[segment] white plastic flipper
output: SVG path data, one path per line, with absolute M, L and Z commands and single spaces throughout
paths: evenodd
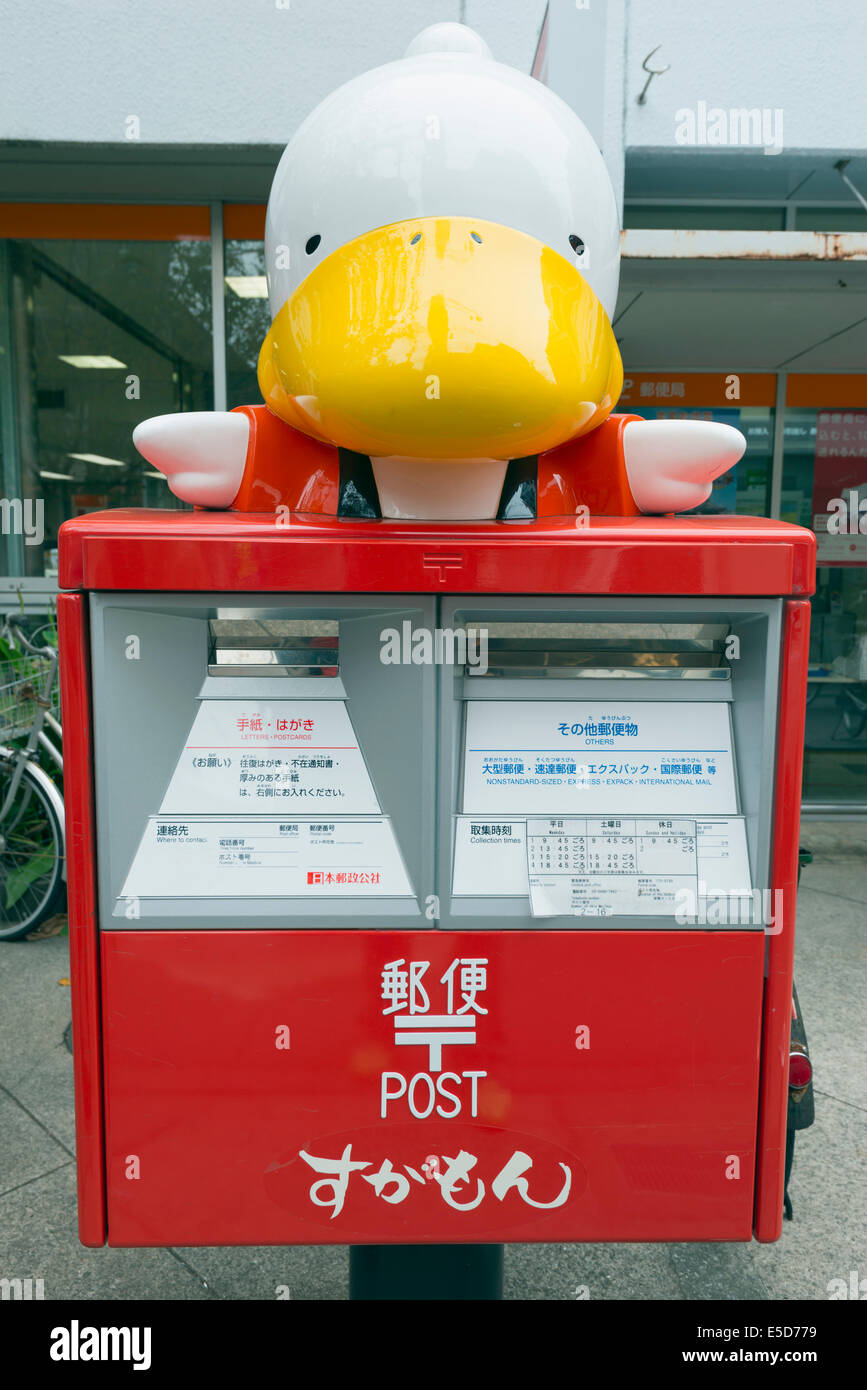
M 133 432 L 133 442 L 141 454 L 166 476 L 171 491 L 181 500 L 197 505 L 221 509 L 228 508 L 236 495 L 243 476 L 249 438 L 249 423 L 244 415 L 231 412 L 188 412 L 152 417 L 140 423 Z
M 623 435 L 624 458 L 630 489 L 637 505 L 644 514 L 657 514 L 689 510 L 701 504 L 711 493 L 713 480 L 735 465 L 745 451 L 746 440 L 740 431 L 724 423 L 684 420 L 656 420 L 652 421 L 630 421 L 625 427 Z

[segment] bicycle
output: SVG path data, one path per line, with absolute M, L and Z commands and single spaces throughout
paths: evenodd
M 23 618 L 16 613 L 6 616 L 0 634 L 15 655 L 0 661 L 0 735 L 6 740 L 25 740 L 20 746 L 8 741 L 0 744 L 0 941 L 19 940 L 64 907 L 66 889 L 65 822 L 63 795 L 37 758 L 41 748 L 63 772 L 62 728 L 59 716 L 58 657 L 55 645 L 38 645 L 22 630 Z

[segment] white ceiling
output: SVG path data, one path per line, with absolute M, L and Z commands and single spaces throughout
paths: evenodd
M 788 263 L 771 265 L 753 262 L 624 261 L 614 325 L 622 355 L 631 370 L 677 367 L 693 369 L 816 372 L 867 372 L 867 263 L 812 264 Z

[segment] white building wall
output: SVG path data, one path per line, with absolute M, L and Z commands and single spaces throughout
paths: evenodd
M 625 105 L 627 149 L 676 148 L 677 111 L 704 103 L 709 108 L 780 108 L 783 113 L 783 147 L 791 153 L 823 150 L 852 155 L 867 148 L 867 84 L 864 76 L 867 47 L 867 7 L 862 0 L 663 0 L 627 0 Z M 650 63 L 657 68 L 669 64 L 671 70 L 653 80 L 644 106 L 635 101 L 646 79 L 641 62 L 656 45 L 662 45 Z
M 401 56 L 413 36 L 431 22 L 464 19 L 483 34 L 496 57 L 529 73 L 545 0 L 133 0 L 0 0 L 0 140 L 116 143 L 137 131 L 142 144 L 283 145 L 312 107 L 340 83 L 373 66 Z
M 367 68 L 400 55 L 414 34 L 431 21 L 464 19 L 483 34 L 497 57 L 529 72 L 546 0 L 134 0 L 28 0 L 0 0 L 0 141 L 119 143 L 137 130 L 142 144 L 275 145 L 283 144 L 306 113 L 335 86 Z M 782 109 L 785 148 L 790 152 L 824 150 L 845 154 L 867 149 L 867 85 L 863 78 L 867 36 L 867 6 L 860 0 L 598 0 L 551 0 L 551 13 L 564 13 L 605 7 L 608 16 L 604 144 L 614 164 L 621 133 L 627 149 L 677 149 L 678 111 L 699 107 Z M 641 60 L 659 44 L 654 64 L 670 64 L 669 72 L 653 80 L 645 105 L 635 103 L 644 81 Z M 568 28 L 577 109 L 581 110 L 581 48 L 574 22 Z

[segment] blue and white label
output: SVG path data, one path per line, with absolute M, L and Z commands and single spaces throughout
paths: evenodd
M 468 701 L 466 716 L 463 813 L 473 815 L 615 813 L 736 815 L 737 806 L 729 706 L 724 702 Z

